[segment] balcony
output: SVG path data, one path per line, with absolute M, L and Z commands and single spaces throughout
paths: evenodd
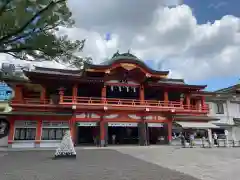
M 11 105 L 16 108 L 20 106 L 23 107 L 32 107 L 30 108 L 39 107 L 49 107 L 53 106 L 60 107 L 67 107 L 72 108 L 75 104 L 74 108 L 78 109 L 107 110 L 134 110 L 156 112 L 161 112 L 184 113 L 190 113 L 205 114 L 209 112 L 209 108 L 207 104 L 202 105 L 204 106 L 189 105 L 191 106 L 186 105 L 182 105 L 180 101 L 168 101 L 146 100 L 142 101 L 134 99 L 126 99 L 106 98 L 84 97 L 62 96 L 57 103 L 50 100 L 42 100 L 34 98 L 33 100 L 32 98 L 28 99 L 26 98 L 21 101 L 15 101 L 17 100 L 12 101 Z

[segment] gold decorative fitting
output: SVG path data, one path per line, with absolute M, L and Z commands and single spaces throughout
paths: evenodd
M 134 64 L 125 63 L 121 63 L 121 67 L 129 71 L 130 71 L 136 68 L 136 65 Z
M 148 73 L 147 72 L 146 77 L 150 77 L 152 76 Z
M 106 74 L 110 74 L 110 70 L 106 70 L 105 72 Z
M 104 106 L 104 110 L 107 111 L 108 109 L 108 107 Z
M 95 70 L 93 69 L 86 69 L 86 71 L 91 72 L 95 72 Z

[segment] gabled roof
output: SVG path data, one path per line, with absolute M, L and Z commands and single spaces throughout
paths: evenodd
M 167 83 L 172 84 L 185 84 L 184 80 L 183 79 L 179 79 L 165 78 L 166 79 L 162 79 L 157 82 L 160 83 L 164 83 L 169 84 Z
M 186 84 L 183 79 L 175 79 L 167 78 L 163 78 L 158 81 L 156 82 L 148 82 L 148 85 L 153 86 L 157 86 L 161 85 L 159 86 L 172 87 L 177 87 L 187 89 L 201 90 L 207 87 L 207 85 L 196 85 Z
M 115 53 L 111 59 L 103 62 L 103 63 L 97 65 L 95 64 L 85 63 L 84 68 L 85 69 L 110 69 L 114 64 L 123 63 L 129 63 L 137 65 L 142 68 L 149 72 L 149 73 L 159 75 L 163 75 L 167 76 L 169 73 L 169 71 L 160 71 L 154 70 L 150 68 L 141 60 L 135 56 L 128 52 L 129 53 L 124 53 L 120 54 L 118 51 L 117 53 Z
M 41 67 L 35 66 L 35 69 L 29 71 L 27 70 L 23 70 L 24 74 L 30 79 L 34 78 L 45 77 L 45 76 L 48 77 L 50 76 L 58 79 L 61 78 L 69 77 L 70 78 L 74 77 L 75 78 L 81 78 L 83 73 L 83 71 L 81 70 L 63 69 L 59 69 L 51 68 Z
M 51 68 L 41 67 L 35 66 L 35 69 L 32 71 L 30 72 L 33 72 L 45 74 L 51 74 L 66 75 L 74 75 L 81 76 L 83 71 L 84 70 L 78 70 L 80 69 L 75 70 L 71 69 L 59 69 Z
M 221 89 L 214 91 L 217 93 L 240 93 L 240 84 L 235 84 L 237 85 L 230 86 L 226 88 Z

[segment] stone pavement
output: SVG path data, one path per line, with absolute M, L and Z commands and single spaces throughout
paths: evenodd
M 206 148 L 180 148 L 168 146 L 154 146 L 156 147 L 149 146 L 151 147 L 139 148 L 122 148 L 118 149 L 119 152 L 130 155 L 137 158 L 165 167 L 185 173 L 200 179 L 207 180 L 239 180 L 240 174 L 240 169 L 239 171 L 240 163 L 240 148 L 214 148 L 210 149 Z
M 153 164 L 116 151 L 116 149 L 123 150 L 131 150 L 128 152 L 133 152 L 135 151 L 140 152 L 141 147 L 135 147 L 131 148 L 121 148 L 81 149 L 77 149 L 77 159 L 66 159 L 52 160 L 55 151 L 51 151 L 47 150 L 43 151 L 4 151 L 0 152 L 0 179 L 3 180 L 196 180 L 198 179 L 188 175 Z M 144 148 L 142 149 L 146 150 L 148 149 Z

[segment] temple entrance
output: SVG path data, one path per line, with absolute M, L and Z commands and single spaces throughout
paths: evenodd
M 108 123 L 108 144 L 111 145 L 116 145 L 139 144 L 138 128 L 138 124 L 136 123 Z
M 96 122 L 89 123 L 91 122 L 81 122 L 77 124 L 77 145 L 95 145 L 95 146 L 99 144 L 99 125 L 98 127 Z
M 167 139 L 167 133 L 166 129 L 162 123 L 148 123 L 148 134 L 149 142 L 150 146 L 152 144 L 167 144 L 168 140 Z

